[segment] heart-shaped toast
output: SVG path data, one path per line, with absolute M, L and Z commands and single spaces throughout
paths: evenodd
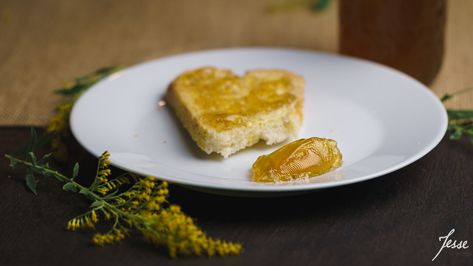
M 263 139 L 268 145 L 281 142 L 285 140 L 296 136 L 302 122 L 303 114 L 304 80 L 301 76 L 282 70 L 257 70 L 249 71 L 241 78 L 229 70 L 212 67 L 204 67 L 183 73 L 174 80 L 169 87 L 166 94 L 166 100 L 172 107 L 183 125 L 200 148 L 208 153 L 216 152 L 226 157 L 240 150 L 253 145 Z

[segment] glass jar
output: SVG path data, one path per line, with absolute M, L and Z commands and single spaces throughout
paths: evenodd
M 425 84 L 429 84 L 433 81 L 441 67 L 444 49 L 444 38 L 446 14 L 446 0 L 340 0 L 339 16 L 340 28 L 340 41 L 339 50 L 343 54 L 364 58 L 394 67 L 412 76 Z

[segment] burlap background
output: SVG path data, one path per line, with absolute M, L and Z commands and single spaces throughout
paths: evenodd
M 0 125 L 15 124 L 45 124 L 59 99 L 51 94 L 53 90 L 76 76 L 102 66 L 119 64 L 128 65 L 170 54 L 210 48 L 238 46 L 283 46 L 337 52 L 337 3 L 333 3 L 328 9 L 320 13 L 313 13 L 304 9 L 275 14 L 267 13 L 268 1 L 244 0 L 169 0 L 157 1 L 133 0 L 40 0 L 0 0 Z M 441 72 L 432 87 L 438 95 L 473 85 L 473 0 L 449 0 L 445 61 Z M 449 107 L 473 107 L 473 93 L 450 102 Z

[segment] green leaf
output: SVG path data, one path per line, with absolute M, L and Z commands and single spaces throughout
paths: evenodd
M 75 84 L 71 86 L 66 86 L 62 88 L 56 90 L 55 93 L 60 95 L 67 96 L 74 96 L 79 94 L 87 89 L 99 81 L 111 74 L 123 68 L 119 66 L 112 66 L 110 67 L 105 67 L 98 69 L 93 72 L 79 77 L 75 79 Z
M 452 140 L 458 140 L 462 137 L 463 133 L 463 128 L 459 126 L 453 125 L 455 126 L 449 126 L 449 131 L 450 129 L 451 133 L 449 137 Z
M 101 201 L 94 201 L 90 206 L 90 208 L 96 208 L 101 207 L 103 206 L 103 202 Z
M 79 170 L 79 163 L 76 162 L 73 168 L 72 178 L 73 180 L 78 176 Z
M 90 191 L 84 188 L 83 188 L 79 191 L 80 192 L 78 193 L 83 195 L 87 198 L 91 200 L 94 200 L 93 196 L 90 193 Z
M 103 67 L 97 70 L 96 71 L 97 74 L 106 75 L 108 75 L 121 69 L 123 67 L 119 66 L 110 66 L 106 67 Z
M 452 95 L 447 93 L 445 94 L 441 97 L 441 102 L 445 102 L 452 98 L 454 96 Z
M 37 195 L 37 186 L 38 180 L 36 180 L 32 172 L 33 171 L 28 170 L 27 172 L 26 179 L 26 184 L 30 191 Z
M 40 164 L 47 164 L 47 163 L 49 159 L 52 155 L 52 153 L 48 153 L 44 155 L 43 156 L 40 161 Z
M 16 167 L 17 163 L 18 162 L 9 156 L 10 155 L 5 154 L 5 156 L 9 161 L 9 166 L 13 169 Z
M 66 183 L 63 187 L 63 190 L 67 191 L 76 192 L 78 191 L 76 186 L 71 182 Z
M 28 155 L 33 165 L 36 165 L 37 163 L 37 159 L 34 153 L 33 152 L 29 152 Z
M 331 0 L 313 0 L 311 7 L 314 11 L 321 11 L 327 8 L 330 4 Z
M 90 87 L 91 84 L 77 84 L 71 87 L 67 87 L 56 90 L 55 93 L 60 95 L 67 96 L 75 95 L 85 90 Z
M 449 117 L 449 119 L 468 119 L 472 118 L 473 120 L 473 110 L 453 110 L 449 109 L 451 110 L 447 110 L 447 113 Z

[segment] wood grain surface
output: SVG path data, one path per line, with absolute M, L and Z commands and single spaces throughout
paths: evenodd
M 54 0 L 1 0 L 0 8 L 0 125 L 29 124 L 45 124 L 59 100 L 52 91 L 77 76 L 107 65 L 129 65 L 172 54 L 204 49 L 241 46 L 271 46 L 300 48 L 322 51 L 336 52 L 338 30 L 337 9 L 337 0 L 325 11 L 317 13 L 304 9 L 298 9 L 272 14 L 267 9 L 272 1 L 258 0 L 203 0 L 197 1 L 175 0 L 171 1 L 121 0 L 72 0 L 68 1 Z M 445 60 L 441 71 L 432 88 L 438 95 L 473 86 L 473 33 L 471 26 L 473 19 L 473 0 L 454 0 L 448 2 L 448 16 Z M 473 93 L 450 101 L 449 107 L 473 107 Z
M 91 232 L 69 232 L 64 229 L 67 220 L 79 214 L 88 206 L 82 197 L 63 191 L 57 181 L 43 178 L 38 185 L 39 196 L 35 196 L 25 189 L 23 169 L 10 170 L 5 159 L 0 162 L 0 265 L 473 265 L 473 247 L 463 250 L 444 250 L 435 261 L 431 261 L 441 245 L 437 238 L 447 234 L 452 228 L 456 230 L 452 238 L 473 243 L 473 165 L 471 161 L 473 146 L 466 142 L 454 142 L 444 139 L 439 146 L 422 159 L 398 171 L 370 181 L 343 187 L 322 190 L 294 196 L 277 198 L 236 198 L 217 196 L 196 192 L 177 186 L 171 185 L 171 201 L 179 204 L 212 236 L 244 243 L 244 251 L 240 256 L 225 258 L 186 258 L 175 260 L 168 258 L 162 249 L 153 247 L 136 237 L 117 245 L 96 248 L 90 244 Z M 0 154 L 10 153 L 30 135 L 27 127 L 0 127 Z M 95 170 L 95 159 L 83 152 L 78 152 L 76 157 L 81 163 L 79 182 L 88 183 Z

